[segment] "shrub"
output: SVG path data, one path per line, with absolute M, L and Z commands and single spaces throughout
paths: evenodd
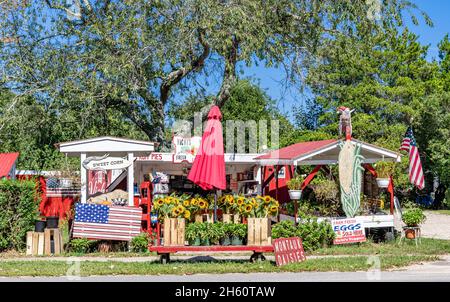
M 91 247 L 95 245 L 98 242 L 85 238 L 74 238 L 76 239 L 72 239 L 69 243 L 69 248 L 71 252 L 78 253 L 87 253 L 90 251 Z
M 304 179 L 302 176 L 298 175 L 297 176 L 291 179 L 287 182 L 287 186 L 289 190 L 301 190 L 301 187 L 304 181 Z
M 8 249 L 22 250 L 26 244 L 26 233 L 33 230 L 35 222 L 39 215 L 38 210 L 39 204 L 37 198 L 36 182 L 29 180 L 9 180 L 5 179 L 0 181 L 0 251 Z
M 149 243 L 150 237 L 148 233 L 141 233 L 141 234 L 135 237 L 131 240 L 130 246 L 130 250 L 133 252 L 140 253 L 147 252 L 148 250 Z
M 331 224 L 327 221 L 323 221 L 319 223 L 316 218 L 310 217 L 304 220 L 297 226 L 291 221 L 283 221 L 277 224 L 272 227 L 272 238 L 276 239 L 279 238 L 299 237 L 302 239 L 303 245 L 305 251 L 313 251 L 325 246 L 331 245 L 335 235 L 332 229 Z
M 426 217 L 423 212 L 421 208 L 415 207 L 417 208 L 411 208 L 406 210 L 402 215 L 402 219 L 405 224 L 410 227 L 415 227 L 417 226 L 424 221 L 425 221 Z

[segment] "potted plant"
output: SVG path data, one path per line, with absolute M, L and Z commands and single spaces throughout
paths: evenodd
M 230 225 L 231 229 L 231 244 L 234 245 L 243 245 L 243 240 L 247 235 L 247 226 L 244 224 L 232 224 Z
M 418 228 L 421 223 L 425 221 L 426 217 L 423 212 L 421 208 L 415 207 L 417 208 L 411 208 L 406 210 L 402 215 L 402 220 L 406 225 L 405 230 L 405 234 L 406 238 L 410 239 L 414 239 L 415 237 L 415 229 L 413 228 Z
M 220 244 L 226 246 L 231 245 L 231 238 L 232 234 L 231 234 L 233 226 L 233 224 L 231 223 L 223 223 L 223 234 L 221 239 L 220 240 Z
M 299 175 L 297 175 L 297 176 L 291 179 L 287 182 L 287 184 L 289 191 L 289 195 L 292 200 L 299 200 L 302 192 L 301 187 L 304 181 L 303 177 L 302 177 Z
M 203 246 L 209 246 L 210 244 L 210 226 L 208 226 L 212 223 L 200 223 L 199 226 L 199 234 L 202 247 Z
M 387 188 L 389 184 L 389 179 L 391 175 L 392 175 L 394 171 L 395 163 L 391 162 L 380 161 L 382 162 L 378 162 L 375 166 L 377 174 L 377 178 L 376 179 L 378 187 L 383 188 Z
M 210 224 L 210 231 L 209 233 L 210 243 L 215 245 L 219 245 L 221 241 L 221 240 L 225 235 L 224 223 L 220 222 L 218 222 Z
M 195 246 L 199 246 L 201 243 L 201 238 L 200 234 L 201 230 L 201 224 L 203 223 L 196 222 L 194 223 L 189 223 L 186 228 L 185 233 L 186 239 L 188 240 L 189 244 L 190 245 Z

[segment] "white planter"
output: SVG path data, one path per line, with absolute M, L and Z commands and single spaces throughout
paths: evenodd
M 383 188 L 387 188 L 389 184 L 389 178 L 378 178 L 376 179 L 378 187 Z
M 73 179 L 69 179 L 65 178 L 66 179 L 60 179 L 60 186 L 63 188 L 71 188 L 73 183 L 72 180 Z
M 290 198 L 290 199 L 295 200 L 299 200 L 301 197 L 302 190 L 288 190 Z

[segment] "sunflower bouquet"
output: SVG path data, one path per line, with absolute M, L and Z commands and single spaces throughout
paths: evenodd
M 256 218 L 266 218 L 270 216 L 277 216 L 279 207 L 279 202 L 270 196 L 266 195 L 267 196 L 262 196 L 258 195 L 258 196 L 246 198 L 244 203 L 239 206 L 239 213 L 245 217 Z
M 185 194 L 178 196 L 174 193 L 168 196 L 156 196 L 153 202 L 153 208 L 157 211 L 159 216 L 166 218 L 183 218 L 190 219 L 191 215 L 191 212 L 187 206 L 187 201 L 190 196 Z
M 232 214 L 236 212 L 238 212 L 239 204 L 243 204 L 245 201 L 245 197 L 241 196 L 227 195 L 222 195 L 218 200 L 218 204 L 219 208 L 221 208 L 225 214 Z

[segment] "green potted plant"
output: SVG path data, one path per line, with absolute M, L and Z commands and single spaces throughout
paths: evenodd
M 301 197 L 302 190 L 301 189 L 304 179 L 302 176 L 298 175 L 297 176 L 289 180 L 287 183 L 289 195 L 292 200 L 299 200 Z
M 231 244 L 234 245 L 243 245 L 243 240 L 247 235 L 247 226 L 244 224 L 231 224 Z
M 377 174 L 377 178 L 376 179 L 378 187 L 383 188 L 387 188 L 389 184 L 389 177 L 393 174 L 395 166 L 395 163 L 391 162 L 388 162 L 383 161 L 376 163 L 375 166 Z
M 202 246 L 209 246 L 210 244 L 210 234 L 211 226 L 210 228 L 211 223 L 205 222 L 207 223 L 200 223 L 199 226 L 199 234 Z
M 204 224 L 202 223 L 197 222 L 193 223 L 189 223 L 186 228 L 185 233 L 186 239 L 188 240 L 189 244 L 190 245 L 195 246 L 199 246 L 201 243 L 201 224 Z
M 231 238 L 232 234 L 231 233 L 233 226 L 233 224 L 231 223 L 223 223 L 223 235 L 220 241 L 220 244 L 226 246 L 231 245 Z
M 211 243 L 215 245 L 219 245 L 221 240 L 225 235 L 224 223 L 220 222 L 217 222 L 210 225 L 210 233 L 209 231 L 210 243 Z
M 416 208 L 411 208 L 406 210 L 402 215 L 402 220 L 405 224 L 406 225 L 405 230 L 405 234 L 406 238 L 410 239 L 414 239 L 415 237 L 415 232 L 414 228 L 418 228 L 421 223 L 425 221 L 426 217 L 421 208 L 415 207 Z

